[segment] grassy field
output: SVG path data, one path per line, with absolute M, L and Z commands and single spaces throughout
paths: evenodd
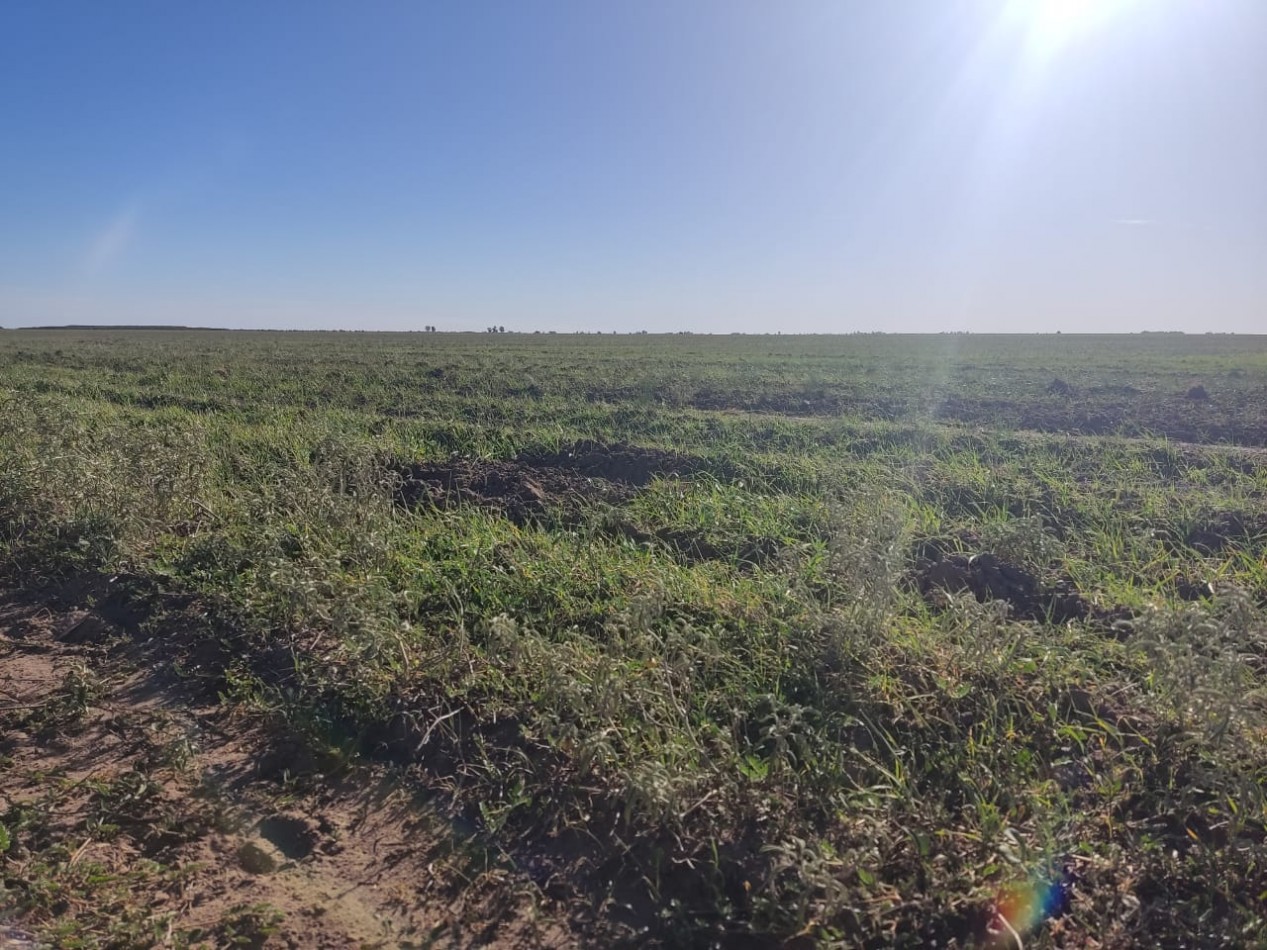
M 388 775 L 485 870 L 400 899 L 445 902 L 496 877 L 530 902 L 539 929 L 487 931 L 486 943 L 695 946 L 1250 946 L 1267 942 L 1267 337 L 1216 336 L 800 337 L 61 331 L 0 332 L 0 575 L 11 609 L 94 610 L 107 629 L 48 694 L 0 709 L 0 901 L 13 925 L 71 946 L 297 945 L 288 906 L 239 902 L 197 929 L 164 893 L 201 886 L 185 832 L 152 846 L 145 837 L 180 784 L 205 784 L 187 755 L 137 758 L 125 788 L 104 764 L 54 827 L 40 817 L 87 779 L 57 768 L 57 752 L 103 701 L 93 664 L 139 663 L 132 642 L 214 696 L 223 733 L 240 724 L 291 744 L 279 788 L 311 804 L 340 776 Z M 105 841 L 146 860 L 84 859 L 80 843 Z M 441 925 L 414 946 L 477 942 Z M 525 904 L 492 901 L 480 914 L 523 921 Z

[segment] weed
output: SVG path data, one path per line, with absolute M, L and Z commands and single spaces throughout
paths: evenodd
M 248 905 L 237 905 L 224 916 L 219 928 L 219 935 L 227 946 L 247 948 L 258 948 L 263 946 L 269 936 L 275 933 L 284 915 L 269 905 L 262 902 Z

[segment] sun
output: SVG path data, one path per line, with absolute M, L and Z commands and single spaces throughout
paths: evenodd
M 1019 25 L 1024 34 L 1027 51 L 1039 59 L 1047 59 L 1106 26 L 1110 21 L 1118 18 L 1134 0 L 1008 0 L 1008 13 Z
M 1034 29 L 1059 35 L 1075 31 L 1090 18 L 1094 16 L 1097 9 L 1103 6 L 1102 0 L 1028 0 L 1032 13 Z

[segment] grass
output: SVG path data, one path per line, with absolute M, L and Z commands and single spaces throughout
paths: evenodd
M 0 338 L 0 561 L 10 586 L 79 571 L 123 571 L 204 598 L 238 630 L 225 700 L 267 706 L 327 749 L 398 762 L 477 834 L 540 875 L 561 907 L 594 902 L 636 940 L 685 945 L 1011 945 L 1164 945 L 1249 945 L 1266 940 L 1267 624 L 1267 487 L 1266 342 L 1259 338 L 644 337 L 7 331 Z M 400 471 L 454 460 L 501 477 L 402 503 Z M 644 465 L 648 478 L 528 465 L 594 444 Z M 1019 619 L 1026 596 L 1042 606 L 1054 590 L 1077 598 L 1078 617 Z M 263 940 L 274 919 L 247 906 L 232 939 Z M 88 678 L 47 709 L 48 722 L 71 722 Z M 1007 567 L 1011 594 L 985 580 L 986 553 Z M 1074 392 L 1048 392 L 1055 365 Z M 100 792 L 116 813 L 129 789 Z M 1045 894 L 1047 915 L 1024 912 Z M 1199 381 L 1211 399 L 1186 398 Z

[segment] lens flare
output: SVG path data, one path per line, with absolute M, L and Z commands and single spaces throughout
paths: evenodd
M 1054 874 L 1038 876 L 1006 888 L 996 901 L 987 945 L 993 948 L 1014 947 L 1018 936 L 1031 933 L 1046 921 L 1063 916 L 1068 910 L 1072 898 L 1073 876 L 1067 867 Z

